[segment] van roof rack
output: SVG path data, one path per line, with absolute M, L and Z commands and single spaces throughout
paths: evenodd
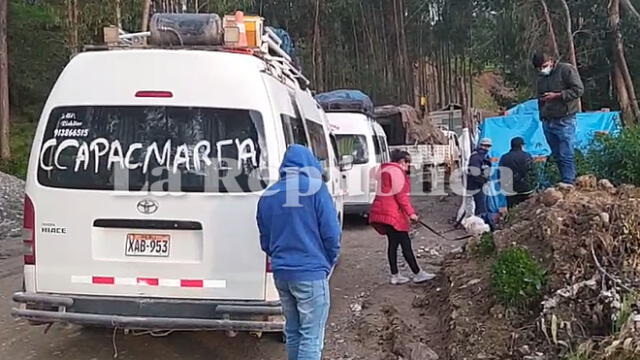
M 326 113 L 359 113 L 370 116 L 373 116 L 373 112 L 361 103 L 357 101 L 350 101 L 350 102 L 335 100 L 337 101 L 323 102 L 318 102 Z
M 267 66 L 267 72 L 282 82 L 293 81 L 303 90 L 308 90 L 311 83 L 294 63 L 293 59 L 281 46 L 283 42 L 274 31 L 265 26 L 256 47 L 228 45 L 222 41 L 218 44 L 212 45 L 208 44 L 200 45 L 195 44 L 181 45 L 151 43 L 152 31 L 128 33 L 114 26 L 104 28 L 104 37 L 105 43 L 100 45 L 84 45 L 83 52 L 96 51 L 138 49 L 166 49 L 177 50 L 181 49 L 228 52 L 252 55 L 264 61 Z M 170 29 L 163 27 L 158 30 L 175 33 L 177 37 L 182 42 L 178 29 Z M 153 18 L 169 15 L 173 17 L 184 15 L 190 16 L 203 14 L 155 14 Z M 215 14 L 205 14 L 217 16 Z

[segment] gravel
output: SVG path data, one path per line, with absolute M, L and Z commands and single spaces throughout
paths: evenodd
M 20 238 L 22 230 L 22 220 L 25 182 L 11 175 L 0 172 L 0 258 L 4 258 L 21 253 L 21 245 Z

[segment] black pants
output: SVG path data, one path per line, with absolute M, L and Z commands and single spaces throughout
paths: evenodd
M 404 258 L 414 274 L 418 274 L 420 270 L 413 252 L 410 238 L 408 232 L 401 232 L 396 230 L 391 226 L 386 226 L 386 232 L 389 244 L 388 249 L 388 259 L 392 276 L 399 273 L 397 262 L 397 253 L 398 247 L 401 247 Z
M 486 196 L 483 190 L 480 190 L 479 192 L 473 195 L 473 197 L 475 205 L 475 215 L 481 217 L 487 213 L 488 212 L 487 207 L 486 200 Z

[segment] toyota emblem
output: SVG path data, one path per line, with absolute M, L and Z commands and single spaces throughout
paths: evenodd
M 158 211 L 159 205 L 155 200 L 148 199 L 144 199 L 146 200 L 141 200 L 137 205 L 137 210 L 142 214 L 149 215 L 153 214 Z

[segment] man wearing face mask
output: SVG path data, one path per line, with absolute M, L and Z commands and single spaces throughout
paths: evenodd
M 483 138 L 479 143 L 478 149 L 471 154 L 466 175 L 467 189 L 472 196 L 475 204 L 475 215 L 484 219 L 487 220 L 487 215 L 486 194 L 484 190 L 485 184 L 489 181 L 491 174 L 491 161 L 489 156 L 489 152 L 492 147 L 492 140 L 488 138 Z
M 539 102 L 540 114 L 546 139 L 557 162 L 562 179 L 562 183 L 566 185 L 574 185 L 576 178 L 576 169 L 574 151 L 574 147 L 576 128 L 576 114 L 579 110 L 580 99 L 584 92 L 584 86 L 576 68 L 569 64 L 556 61 L 553 57 L 537 52 L 533 57 L 532 64 L 539 72 L 536 86 Z

